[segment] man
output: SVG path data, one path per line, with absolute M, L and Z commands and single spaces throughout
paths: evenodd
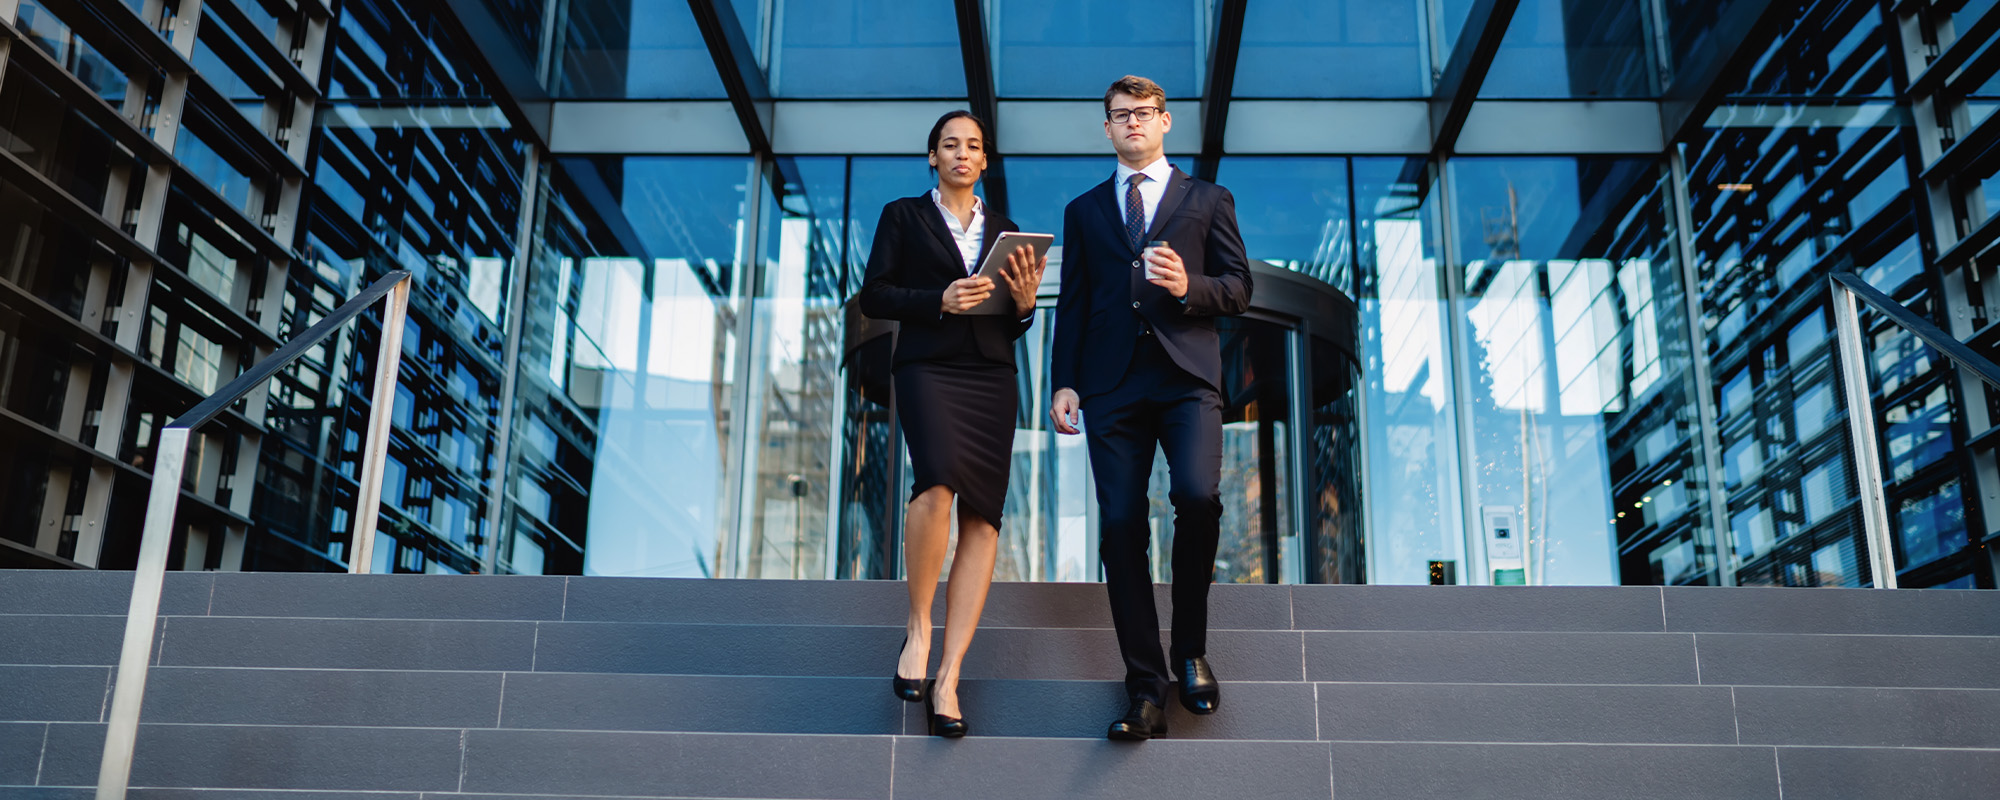
M 1162 88 L 1147 78 L 1127 76 L 1112 84 L 1105 96 L 1106 132 L 1119 158 L 1114 177 L 1071 202 L 1065 212 L 1061 285 L 1054 330 L 1051 419 L 1059 433 L 1077 434 L 1075 412 L 1082 409 L 1100 511 L 1100 551 L 1118 643 L 1125 663 L 1130 708 L 1107 732 L 1111 739 L 1143 741 L 1166 733 L 1164 708 L 1171 675 L 1178 678 L 1181 703 L 1195 714 L 1213 713 L 1219 705 L 1219 687 L 1205 657 L 1208 596 L 1220 530 L 1221 357 L 1214 317 L 1245 312 L 1253 284 L 1229 191 L 1174 169 L 1164 158 L 1164 136 L 1173 127 Z M 1170 498 L 1175 512 L 1172 563 L 1172 673 L 1161 647 L 1149 565 L 1148 483 L 1156 445 L 1163 450 L 1170 469 Z

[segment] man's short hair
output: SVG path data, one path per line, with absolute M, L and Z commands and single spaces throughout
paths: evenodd
M 1164 91 L 1157 83 L 1147 78 L 1131 75 L 1127 75 L 1114 82 L 1107 90 L 1104 99 L 1104 106 L 1107 117 L 1110 113 L 1113 96 L 1123 94 L 1139 99 L 1155 99 L 1159 108 L 1164 111 L 1166 107 L 1166 99 Z

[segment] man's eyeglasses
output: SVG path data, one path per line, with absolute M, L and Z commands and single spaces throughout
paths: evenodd
M 1109 111 L 1107 116 L 1109 121 L 1114 124 L 1124 124 L 1133 119 L 1142 122 L 1147 122 L 1156 118 L 1164 110 L 1155 106 L 1140 106 L 1129 109 L 1120 108 Z

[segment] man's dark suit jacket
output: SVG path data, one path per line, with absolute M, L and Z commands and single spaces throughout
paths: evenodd
M 967 276 L 962 257 L 937 206 L 928 193 L 887 203 L 878 222 L 863 285 L 858 296 L 862 313 L 872 318 L 897 321 L 900 326 L 893 362 L 897 366 L 914 361 L 955 361 L 972 354 L 1000 365 L 1015 366 L 1013 342 L 1032 324 L 1033 314 L 1023 321 L 1011 315 L 963 315 L 942 313 L 942 292 L 953 282 Z M 982 264 L 1001 233 L 1020 230 L 1013 222 L 988 210 L 984 219 L 985 225 L 977 264 Z M 1005 282 L 995 278 L 993 292 L 1007 295 Z
M 1166 241 L 1177 252 L 1189 276 L 1185 303 L 1145 279 L 1138 252 L 1126 238 L 1120 189 L 1109 179 L 1071 202 L 1065 212 L 1060 295 L 1056 310 L 1051 375 L 1054 388 L 1072 388 L 1084 399 L 1115 389 L 1131 361 L 1137 337 L 1149 324 L 1176 365 L 1220 391 L 1222 378 L 1221 355 L 1214 317 L 1240 314 L 1248 309 L 1253 283 L 1230 191 L 1175 170 L 1143 241 Z

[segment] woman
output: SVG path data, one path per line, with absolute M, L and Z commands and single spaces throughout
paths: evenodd
M 863 314 L 900 323 L 893 359 L 896 406 L 913 466 L 912 498 L 906 510 L 904 541 L 909 601 L 906 637 L 892 683 L 896 694 L 906 701 L 926 701 L 932 734 L 956 739 L 968 730 L 956 696 L 963 659 L 972 639 L 990 586 L 1017 414 L 1014 342 L 1031 324 L 1036 291 L 1046 264 L 1025 248 L 1014 251 L 997 282 L 975 274 L 1000 232 L 1019 230 L 1012 222 L 987 212 L 973 191 L 987 165 L 988 132 L 985 123 L 965 110 L 944 114 L 929 133 L 928 160 L 939 181 L 931 192 L 890 202 L 882 211 L 859 300 Z M 948 542 L 954 498 L 960 531 L 947 591 L 944 651 L 935 681 L 925 684 L 932 635 L 931 609 Z M 965 314 L 998 290 L 1011 297 L 1013 314 L 979 315 Z

